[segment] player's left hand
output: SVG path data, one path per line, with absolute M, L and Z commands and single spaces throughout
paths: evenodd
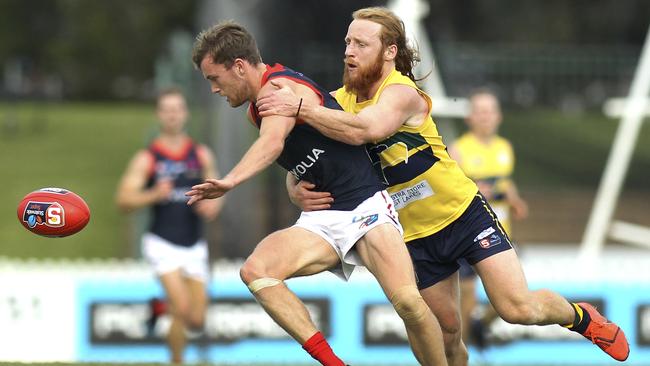
M 256 106 L 261 117 L 266 117 L 274 115 L 279 115 L 289 117 L 295 117 L 300 101 L 300 97 L 294 93 L 286 80 L 279 78 L 281 79 L 273 79 L 269 81 L 275 88 L 270 92 L 264 92 L 257 98 Z
M 227 180 L 210 179 L 206 179 L 204 183 L 193 186 L 191 190 L 185 193 L 185 195 L 191 197 L 187 204 L 191 205 L 196 202 L 205 199 L 211 199 L 218 198 L 222 196 L 234 187 L 233 183 Z

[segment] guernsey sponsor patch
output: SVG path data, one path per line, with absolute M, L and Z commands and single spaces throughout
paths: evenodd
M 391 193 L 391 197 L 394 203 L 397 210 L 401 209 L 416 201 L 421 200 L 434 195 L 434 191 L 426 180 L 422 180 L 414 185 L 395 192 Z

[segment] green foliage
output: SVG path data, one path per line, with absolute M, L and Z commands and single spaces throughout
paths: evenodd
M 90 99 L 107 98 L 117 95 L 130 96 L 139 92 L 137 85 L 153 78 L 155 58 L 164 51 L 164 47 L 172 31 L 179 29 L 191 30 L 197 1 L 153 0 L 124 0 L 100 1 L 56 0 L 43 2 L 16 0 L 5 0 L 0 3 L 0 14 L 5 15 L 0 23 L 0 66 L 8 59 L 21 59 L 25 61 L 29 78 L 39 78 L 45 75 L 59 75 L 64 82 L 66 95 L 76 98 Z M 137 90 L 118 90 L 132 88 Z

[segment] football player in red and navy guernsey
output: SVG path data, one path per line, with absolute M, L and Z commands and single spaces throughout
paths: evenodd
M 160 133 L 148 148 L 136 153 L 125 172 L 118 187 L 116 199 L 119 207 L 126 212 L 150 206 L 152 212 L 150 225 L 142 238 L 143 255 L 153 267 L 166 293 L 167 302 L 152 301 L 152 310 L 154 317 L 167 308 L 173 320 L 167 337 L 172 362 L 181 363 L 186 342 L 185 329 L 202 330 L 207 304 L 207 284 L 209 277 L 207 242 L 203 237 L 203 221 L 215 220 L 222 205 L 221 200 L 205 201 L 195 207 L 188 207 L 185 191 L 206 178 L 218 177 L 212 152 L 204 145 L 193 142 L 183 129 L 189 117 L 185 98 L 179 89 L 169 87 L 158 95 L 156 112 L 160 125 Z

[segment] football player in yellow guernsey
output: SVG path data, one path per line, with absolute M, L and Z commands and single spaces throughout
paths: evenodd
M 517 187 L 511 178 L 514 168 L 515 159 L 512 146 L 508 140 L 498 135 L 498 129 L 502 119 L 500 107 L 498 100 L 494 94 L 488 90 L 483 89 L 475 92 L 470 96 L 470 113 L 466 120 L 469 130 L 454 142 L 449 150 L 451 156 L 457 161 L 464 173 L 477 184 L 481 193 L 489 202 L 507 233 L 511 235 L 511 211 L 515 219 L 524 219 L 528 213 L 527 203 L 519 196 Z
M 373 7 L 355 11 L 345 39 L 344 86 L 334 94 L 344 111 L 329 109 L 311 101 L 303 100 L 281 81 L 271 82 L 278 89 L 259 95 L 257 106 L 261 116 L 279 115 L 292 116 L 303 120 L 328 137 L 350 144 L 369 144 L 369 151 L 387 184 L 405 231 L 405 240 L 416 270 L 420 293 L 439 320 L 444 336 L 446 356 L 450 365 L 466 365 L 468 361 L 467 349 L 462 341 L 459 302 L 458 260 L 463 258 L 474 267 L 481 279 L 490 300 L 501 317 L 508 322 L 527 325 L 560 324 L 585 336 L 616 360 L 625 360 L 630 352 L 627 340 L 618 326 L 609 322 L 587 303 L 572 304 L 558 294 L 549 290 L 529 291 L 520 263 L 507 235 L 488 204 L 475 185 L 449 156 L 430 116 L 432 102 L 430 97 L 415 85 L 412 69 L 417 60 L 416 52 L 407 45 L 403 22 L 387 8 Z M 309 191 L 313 186 L 288 177 L 287 184 L 292 201 L 306 211 L 327 208 L 336 198 L 327 193 Z
M 469 130 L 453 143 L 449 150 L 450 154 L 458 163 L 463 171 L 478 185 L 480 193 L 488 200 L 507 234 L 511 236 L 510 213 L 511 209 L 515 219 L 522 219 L 527 216 L 528 210 L 526 202 L 522 200 L 511 176 L 514 169 L 514 156 L 512 147 L 509 141 L 497 134 L 502 120 L 502 116 L 498 99 L 492 92 L 486 89 L 479 89 L 470 95 L 470 112 L 466 119 Z M 466 343 L 473 340 L 478 347 L 485 347 L 485 327 L 498 316 L 490 305 L 484 309 L 480 318 L 471 319 L 477 305 L 476 290 L 476 273 L 466 261 L 462 259 L 459 271 L 460 279 L 460 303 L 463 339 Z

